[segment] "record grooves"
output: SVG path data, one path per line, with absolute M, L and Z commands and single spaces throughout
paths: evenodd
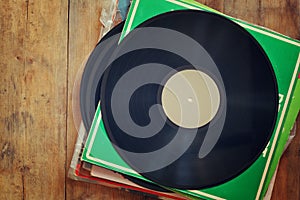
M 109 58 L 110 54 L 113 52 L 117 45 L 118 40 L 113 41 L 110 43 L 102 45 L 104 41 L 117 34 L 121 33 L 125 22 L 122 22 L 116 26 L 104 36 L 96 46 L 90 55 L 88 59 L 83 72 L 82 77 L 80 88 L 80 109 L 83 122 L 85 127 L 88 132 L 93 120 L 96 109 L 100 100 L 100 90 L 101 86 L 102 76 L 104 70 L 102 66 L 104 66 Z M 105 57 L 98 58 L 100 54 L 105 51 L 107 51 Z
M 104 125 L 108 135 L 116 150 L 125 162 L 143 176 L 164 186 L 182 189 L 200 189 L 215 186 L 230 180 L 240 174 L 256 161 L 268 143 L 273 131 L 276 122 L 278 105 L 278 94 L 276 78 L 271 64 L 264 50 L 248 32 L 234 22 L 216 14 L 201 11 L 185 10 L 161 14 L 141 24 L 138 28 L 144 28 L 131 31 L 117 47 L 115 51 L 126 52 L 118 57 L 105 72 L 101 86 L 101 108 Z M 198 70 L 208 75 L 216 84 L 220 93 L 220 105 L 215 117 L 208 123 L 200 127 L 194 128 L 187 128 L 179 126 L 168 118 L 161 106 L 162 91 L 166 83 L 174 74 L 183 72 L 185 70 Z M 128 100 L 126 94 L 134 84 L 145 79 L 145 85 L 138 87 L 133 93 L 132 97 Z M 154 135 L 143 127 L 151 127 L 154 122 L 153 127 L 163 126 Z M 160 31 L 145 35 L 145 28 L 159 29 Z M 137 71 L 142 72 L 135 78 L 125 78 L 131 73 Z M 130 127 L 130 119 L 126 118 L 129 113 L 135 125 Z M 126 121 L 128 126 L 123 128 L 119 119 Z M 172 157 L 180 151 L 184 151 L 172 161 Z M 160 38 L 168 31 L 172 34 L 167 37 Z M 185 39 L 186 43 L 180 43 L 179 36 Z M 165 48 L 161 46 L 168 43 L 172 45 Z M 206 141 L 216 140 L 214 144 Z M 124 106 L 128 102 L 128 110 Z M 135 49 L 130 52 L 125 49 Z M 169 151 L 159 151 L 165 148 Z M 157 46 L 151 46 L 154 42 Z M 197 45 L 191 42 L 196 41 Z
M 105 66 L 110 56 L 115 49 L 119 41 L 119 37 L 113 38 L 113 41 L 104 44 L 104 41 L 115 35 L 120 34 L 124 25 L 123 21 L 111 30 L 102 38 L 93 51 L 89 57 L 84 70 L 82 77 L 80 88 L 80 107 L 82 119 L 85 128 L 88 132 L 92 124 L 93 119 L 100 100 L 100 93 L 101 85 L 103 70 L 103 66 Z M 127 179 L 139 185 L 149 189 L 169 193 L 170 191 L 149 182 L 144 181 L 127 175 L 122 175 Z M 99 55 L 106 50 L 104 57 L 99 58 Z

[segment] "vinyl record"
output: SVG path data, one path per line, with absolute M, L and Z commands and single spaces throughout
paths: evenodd
M 274 72 L 268 57 L 257 41 L 244 29 L 237 24 L 219 15 L 207 12 L 190 10 L 165 13 L 148 20 L 129 33 L 115 50 L 115 59 L 104 74 L 101 91 L 101 106 L 104 124 L 110 139 L 120 156 L 135 170 L 145 177 L 164 186 L 182 189 L 200 189 L 218 185 L 230 180 L 240 174 L 253 164 L 260 155 L 268 143 L 273 131 L 277 117 L 278 97 L 277 84 Z
M 101 87 L 102 75 L 104 73 L 105 67 L 112 53 L 115 49 L 118 44 L 120 34 L 124 26 L 124 22 L 122 22 L 116 26 L 103 37 L 97 45 L 91 54 L 86 64 L 82 77 L 80 88 L 80 106 L 82 119 L 85 128 L 88 132 L 92 124 L 93 119 L 100 100 L 100 91 Z M 158 191 L 165 192 L 169 193 L 170 191 L 151 183 L 144 181 L 138 179 L 133 177 L 124 175 L 124 177 L 133 182 L 143 187 L 153 190 Z M 106 41 L 109 39 L 111 41 Z
M 107 33 L 100 41 L 96 46 L 90 55 L 87 62 L 83 72 L 80 87 L 80 109 L 83 123 L 85 128 L 88 132 L 92 124 L 93 118 L 99 102 L 100 100 L 100 92 L 102 76 L 104 72 L 106 63 L 107 63 L 110 55 L 115 49 L 118 44 L 119 38 L 117 34 L 121 33 L 125 22 L 122 22 L 116 26 Z

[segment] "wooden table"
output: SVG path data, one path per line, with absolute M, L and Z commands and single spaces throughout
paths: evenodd
M 131 194 L 127 192 L 96 185 L 71 180 L 67 178 L 67 174 L 77 134 L 73 121 L 71 102 L 73 85 L 77 71 L 84 59 L 97 43 L 100 27 L 99 18 L 104 2 L 100 0 L 73 0 L 63 1 L 59 0 L 45 1 L 21 0 L 3 0 L 0 4 L 0 34 L 1 38 L 0 47 L 0 113 L 0 199 L 137 199 L 151 199 L 138 194 Z M 227 14 L 270 28 L 294 38 L 300 39 L 300 0 L 294 0 L 199 0 L 203 3 Z M 300 131 L 282 158 L 272 200 L 282 200 L 287 199 L 291 200 L 300 199 Z M 298 119 L 298 127 L 300 123 Z

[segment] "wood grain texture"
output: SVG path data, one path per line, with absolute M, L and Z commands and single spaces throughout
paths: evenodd
M 1 21 L 1 52 L 0 56 L 1 72 L 0 86 L 2 91 L 0 95 L 1 107 L 1 137 L 0 141 L 1 161 L 0 168 L 1 172 L 0 179 L 0 199 L 63 199 L 65 195 L 65 184 L 64 179 L 65 175 L 66 117 L 66 104 L 67 40 L 68 6 L 67 2 L 31 1 L 12 0 L 0 2 Z
M 97 43 L 101 26 L 99 20 L 102 8 L 107 6 L 107 0 L 79 0 L 59 1 L 9 0 L 0 2 L 0 76 L 0 199 L 136 199 L 152 199 L 139 194 L 135 194 L 106 187 L 72 180 L 66 177 L 73 151 L 77 133 L 73 120 L 72 107 L 72 96 L 73 84 L 78 70 L 84 60 Z M 300 0 L 235 0 L 200 0 L 198 1 L 225 13 L 244 20 L 270 28 L 294 38 L 300 39 Z M 300 199 L 300 133 L 298 128 L 297 135 L 283 156 L 280 165 L 273 193 L 272 200 Z M 300 127 L 300 121 L 298 117 L 298 127 Z

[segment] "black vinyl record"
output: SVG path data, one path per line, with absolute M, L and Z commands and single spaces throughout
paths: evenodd
M 82 76 L 80 87 L 80 109 L 83 123 L 86 130 L 89 131 L 91 125 L 93 120 L 96 109 L 100 100 L 100 92 L 101 86 L 102 76 L 105 70 L 105 65 L 107 64 L 109 57 L 115 49 L 118 44 L 119 38 L 116 34 L 120 34 L 124 26 L 124 22 L 122 22 L 116 26 L 107 33 L 100 41 L 96 46 L 90 55 L 85 66 Z M 110 39 L 110 41 L 107 40 Z
M 247 169 L 259 157 L 269 141 L 273 131 L 277 117 L 278 101 L 278 95 L 276 78 L 270 62 L 265 52 L 256 40 L 244 29 L 235 23 L 222 16 L 207 12 L 190 10 L 165 13 L 150 19 L 128 34 L 115 50 L 116 55 L 114 60 L 104 74 L 101 91 L 101 106 L 104 124 L 109 137 L 115 148 L 122 158 L 135 170 L 145 177 L 164 186 L 182 189 L 201 189 L 221 184 L 237 176 Z M 211 121 L 198 128 L 188 128 L 179 126 L 169 119 L 162 106 L 162 92 L 167 81 L 176 74 L 185 70 L 197 70 L 203 72 L 211 77 L 217 85 L 220 95 L 220 103 L 217 113 Z
M 118 44 L 120 34 L 124 26 L 124 22 L 121 22 L 107 33 L 100 41 L 90 55 L 85 67 L 82 77 L 80 88 L 80 105 L 82 120 L 85 128 L 88 132 L 92 124 L 93 119 L 100 100 L 100 92 L 101 86 L 102 76 L 105 70 L 105 66 L 106 66 L 112 53 L 115 49 Z M 149 189 L 164 192 L 170 192 L 170 191 L 151 183 L 144 181 L 138 179 L 133 177 L 124 175 L 127 179 L 137 184 Z

